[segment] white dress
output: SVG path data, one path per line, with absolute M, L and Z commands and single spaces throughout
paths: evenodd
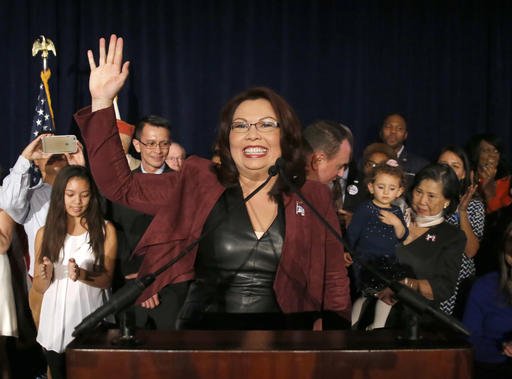
M 89 232 L 77 236 L 67 235 L 64 242 L 64 247 L 60 250 L 59 262 L 54 263 L 54 269 L 53 280 L 43 296 L 37 340 L 46 350 L 50 350 L 60 353 L 64 352 L 67 345 L 73 340 L 72 333 L 74 329 L 85 317 L 105 303 L 108 295 L 108 291 L 88 285 L 80 281 L 72 281 L 68 276 L 68 259 L 73 258 L 80 267 L 89 271 L 93 270 L 94 258 L 89 242 Z
M 11 276 L 11 271 L 7 254 L 0 254 L 0 336 L 11 336 L 18 337 L 18 330 L 14 297 Z

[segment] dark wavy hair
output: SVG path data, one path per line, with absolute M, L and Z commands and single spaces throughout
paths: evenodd
M 479 158 L 480 154 L 480 143 L 484 141 L 492 145 L 498 150 L 499 154 L 499 161 L 497 166 L 496 179 L 502 178 L 506 176 L 510 173 L 510 168 L 507 162 L 507 157 L 506 157 L 504 144 L 502 139 L 494 134 L 490 133 L 480 133 L 472 136 L 468 141 L 466 145 L 466 150 L 472 166 L 472 168 L 476 173 L 478 169 Z
M 464 179 L 459 180 L 460 186 L 460 194 L 463 195 L 471 184 L 471 174 L 472 170 L 471 165 L 469 158 L 464 149 L 458 146 L 454 145 L 449 145 L 442 148 L 439 154 L 438 158 L 446 152 L 450 152 L 456 155 L 462 162 L 465 175 Z
M 46 256 L 53 262 L 58 261 L 60 252 L 67 234 L 67 213 L 65 207 L 65 189 L 70 179 L 77 178 L 83 179 L 88 182 L 90 189 L 90 198 L 88 206 L 82 217 L 81 222 L 88 231 L 90 238 L 90 243 L 95 259 L 95 265 L 102 267 L 104 262 L 105 225 L 100 206 L 100 196 L 97 188 L 88 169 L 82 166 L 74 165 L 70 165 L 61 169 L 55 179 L 52 189 L 50 202 L 42 244 L 40 259 L 42 263 L 42 258 Z
M 409 204 L 412 197 L 412 191 L 424 180 L 432 180 L 436 182 L 441 183 L 442 187 L 443 196 L 449 200 L 449 205 L 444 210 L 444 214 L 447 215 L 451 214 L 456 210 L 459 203 L 460 192 L 459 191 L 459 181 L 453 169 L 449 165 L 437 163 L 432 163 L 423 168 L 415 175 L 412 187 L 408 197 L 409 197 Z
M 220 112 L 220 122 L 215 143 L 220 158 L 221 164 L 215 168 L 219 180 L 224 186 L 229 187 L 237 185 L 239 181 L 239 174 L 230 152 L 229 136 L 234 113 L 240 104 L 247 100 L 265 99 L 270 103 L 276 114 L 280 130 L 280 137 L 281 157 L 285 160 L 284 170 L 288 177 L 292 179 L 299 188 L 305 182 L 305 161 L 302 142 L 301 125 L 296 113 L 286 100 L 271 89 L 266 87 L 253 87 L 237 95 L 228 101 Z M 282 192 L 289 192 L 290 188 L 280 176 L 270 192 L 270 194 L 273 198 Z

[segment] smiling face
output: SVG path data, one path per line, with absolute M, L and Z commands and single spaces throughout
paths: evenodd
M 416 214 L 423 216 L 433 216 L 442 212 L 449 204 L 449 200 L 444 197 L 442 183 L 429 179 L 424 179 L 412 190 L 412 207 Z
M 394 200 L 401 196 L 403 189 L 400 185 L 400 178 L 395 176 L 384 173 L 378 173 L 375 177 L 374 181 L 368 184 L 368 188 L 369 192 L 373 195 L 373 200 L 374 204 L 382 208 L 389 208 Z
M 268 168 L 274 164 L 277 159 L 281 156 L 280 135 L 280 129 L 276 128 L 273 130 L 262 133 L 256 129 L 255 125 L 251 125 L 246 133 L 238 133 L 231 131 L 229 135 L 230 152 L 240 176 L 255 180 L 268 177 Z M 232 122 L 239 121 L 244 121 L 250 124 L 254 124 L 263 119 L 271 119 L 278 121 L 276 114 L 269 101 L 265 99 L 244 100 L 236 109 L 233 115 Z
M 451 151 L 447 150 L 438 157 L 438 163 L 446 164 L 451 167 L 454 171 L 458 179 L 461 180 L 466 177 L 464 164 L 462 160 L 458 155 Z
M 500 154 L 498 150 L 495 146 L 484 140 L 481 140 L 479 147 L 479 163 L 478 161 L 480 167 L 497 167 L 500 158 Z
M 141 155 L 141 164 L 144 170 L 149 173 L 153 173 L 163 166 L 169 150 L 170 140 L 171 137 L 168 129 L 163 127 L 159 127 L 149 124 L 145 124 L 141 132 L 140 141 L 134 138 L 132 142 L 136 151 Z M 150 147 L 149 144 L 155 144 L 155 147 Z
M 90 188 L 88 181 L 82 178 L 76 177 L 71 177 L 67 183 L 64 193 L 64 199 L 66 212 L 68 216 L 75 217 L 80 217 L 84 214 L 88 207 L 90 200 L 91 193 Z

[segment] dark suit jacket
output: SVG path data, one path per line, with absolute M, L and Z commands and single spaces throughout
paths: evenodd
M 115 124 L 114 111 L 111 107 L 92 113 L 88 107 L 76 113 L 75 118 L 80 127 L 87 150 L 94 179 L 103 193 L 113 201 L 122 203 L 137 210 L 154 216 L 153 220 L 137 246 L 136 253 L 145 255 L 139 275 L 153 272 L 180 252 L 200 236 L 205 220 L 225 189 L 219 182 L 210 161 L 197 157 L 191 157 L 186 160 L 181 171 L 157 175 L 131 174 L 127 164 Z M 350 310 L 349 281 L 343 262 L 342 245 L 326 229 L 296 195 L 283 195 L 286 227 L 281 257 L 274 281 L 274 289 L 278 303 L 284 313 L 326 310 L 338 311 L 348 317 Z M 194 278 L 194 265 L 197 246 L 192 251 L 163 273 L 140 297 L 138 301 L 143 301 L 169 283 L 188 280 Z M 301 190 L 335 228 L 339 228 L 328 187 L 316 182 L 307 181 Z M 305 214 L 301 215 L 300 206 L 304 207 Z
M 137 273 L 142 261 L 141 257 L 132 257 L 132 253 L 140 239 L 153 219 L 152 215 L 145 214 L 123 205 L 119 203 L 108 201 L 106 205 L 106 218 L 113 223 L 117 231 L 118 249 L 117 260 L 119 266 L 115 269 L 120 272 L 122 277 L 133 273 Z M 131 172 L 134 173 L 142 173 L 140 166 Z M 169 167 L 165 165 L 163 173 L 171 171 Z
M 413 176 L 424 167 L 430 163 L 425 159 L 409 152 L 405 146 L 398 160 L 400 165 L 404 170 L 407 175 Z

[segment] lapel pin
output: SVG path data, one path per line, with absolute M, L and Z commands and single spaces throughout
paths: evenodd
M 296 201 L 296 214 L 301 216 L 304 217 L 305 215 L 305 210 L 302 201 Z

